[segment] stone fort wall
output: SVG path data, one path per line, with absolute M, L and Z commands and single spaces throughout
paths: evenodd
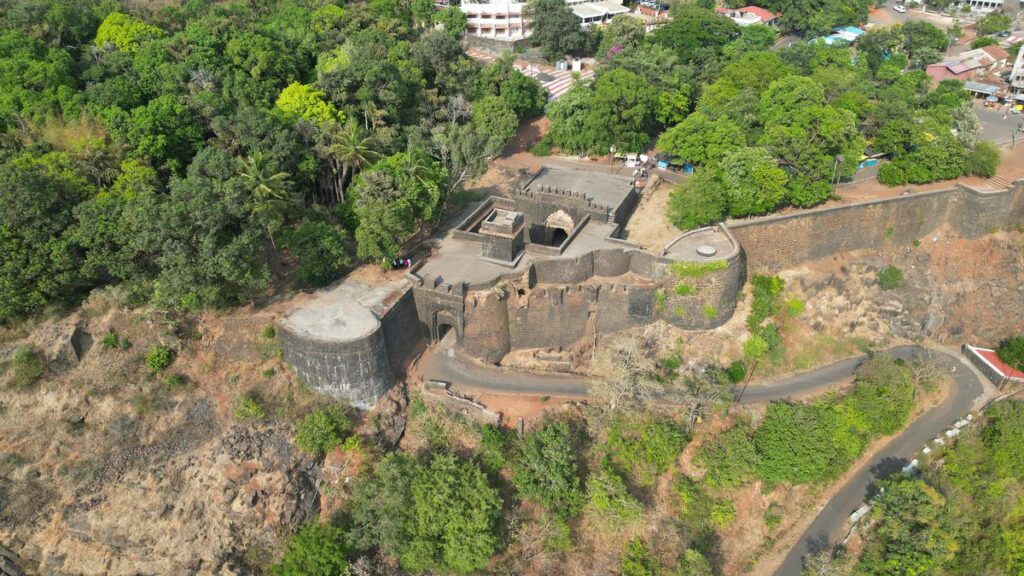
M 570 347 L 578 342 L 648 324 L 660 319 L 679 328 L 692 330 L 716 328 L 731 317 L 745 278 L 745 264 L 738 248 L 723 261 L 722 267 L 693 277 L 682 277 L 673 271 L 673 260 L 632 248 L 598 250 L 576 258 L 560 258 L 535 262 L 527 272 L 496 279 L 493 283 L 468 287 L 463 312 L 465 333 L 459 344 L 464 352 L 485 362 L 496 362 L 512 350 L 537 348 Z M 687 289 L 676 291 L 679 284 L 685 284 Z
M 1010 189 L 999 191 L 979 191 L 963 185 L 948 189 L 849 205 L 811 210 L 788 215 L 772 216 L 731 224 L 729 228 L 744 250 L 751 273 L 771 273 L 846 251 L 883 247 L 886 243 L 908 244 L 929 234 L 948 223 L 957 234 L 967 238 L 976 238 L 998 229 L 1024 222 L 1024 182 L 1018 181 Z

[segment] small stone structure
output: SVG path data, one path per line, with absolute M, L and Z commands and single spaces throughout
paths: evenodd
M 960 185 L 952 189 L 757 219 L 686 232 L 659 251 L 649 251 L 620 237 L 640 197 L 632 179 L 583 170 L 542 169 L 509 197 L 490 197 L 474 208 L 439 245 L 432 257 L 406 273 L 404 281 L 372 287 L 350 278 L 290 314 L 280 322 L 283 355 L 309 386 L 367 408 L 386 393 L 418 343 L 454 334 L 456 349 L 481 361 L 495 363 L 514 350 L 552 348 L 564 349 L 659 320 L 686 330 L 714 329 L 729 320 L 749 270 L 767 274 L 841 252 L 922 238 L 945 223 L 969 239 L 1024 220 L 1024 192 L 1020 181 L 1008 190 L 982 191 Z

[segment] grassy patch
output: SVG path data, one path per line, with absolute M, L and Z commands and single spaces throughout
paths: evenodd
M 674 291 L 677 296 L 686 296 L 690 295 L 694 292 L 694 288 L 690 285 L 683 282 L 679 282 L 681 283 L 676 284 Z
M 724 270 L 728 267 L 728 263 L 723 260 L 718 260 L 709 262 L 674 262 L 669 265 L 669 270 L 678 277 L 685 278 L 699 278 L 714 272 Z
M 45 371 L 45 366 L 41 357 L 31 346 L 21 346 L 16 351 L 13 359 L 11 363 L 11 376 L 8 383 L 11 387 L 25 389 L 30 387 L 37 383 Z

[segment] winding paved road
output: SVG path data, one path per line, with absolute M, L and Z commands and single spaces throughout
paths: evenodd
M 857 471 L 820 512 L 789 553 L 775 574 L 779 576 L 796 576 L 800 574 L 803 556 L 838 540 L 850 514 L 864 502 L 874 481 L 899 470 L 908 463 L 929 440 L 937 436 L 972 409 L 985 390 L 980 377 L 966 362 L 951 354 L 932 350 L 947 368 L 956 368 L 953 390 L 940 404 L 928 410 Z M 568 397 L 586 397 L 587 380 L 575 375 L 534 374 L 475 363 L 451 354 L 444 344 L 429 349 L 420 360 L 418 370 L 422 378 L 450 382 L 456 389 L 535 394 Z M 754 404 L 823 392 L 847 382 L 866 356 L 859 356 L 772 382 L 748 387 L 742 398 L 742 404 Z M 912 359 L 924 350 L 916 346 L 897 346 L 888 350 L 895 358 Z

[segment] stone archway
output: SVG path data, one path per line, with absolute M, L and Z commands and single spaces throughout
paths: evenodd
M 450 312 L 446 310 L 439 310 L 433 314 L 430 329 L 431 342 L 439 342 L 450 330 L 455 329 L 456 339 L 461 335 L 456 317 Z
M 554 212 L 547 217 L 544 224 L 544 244 L 551 246 L 560 246 L 568 238 L 575 226 L 575 224 L 571 216 L 561 209 Z

